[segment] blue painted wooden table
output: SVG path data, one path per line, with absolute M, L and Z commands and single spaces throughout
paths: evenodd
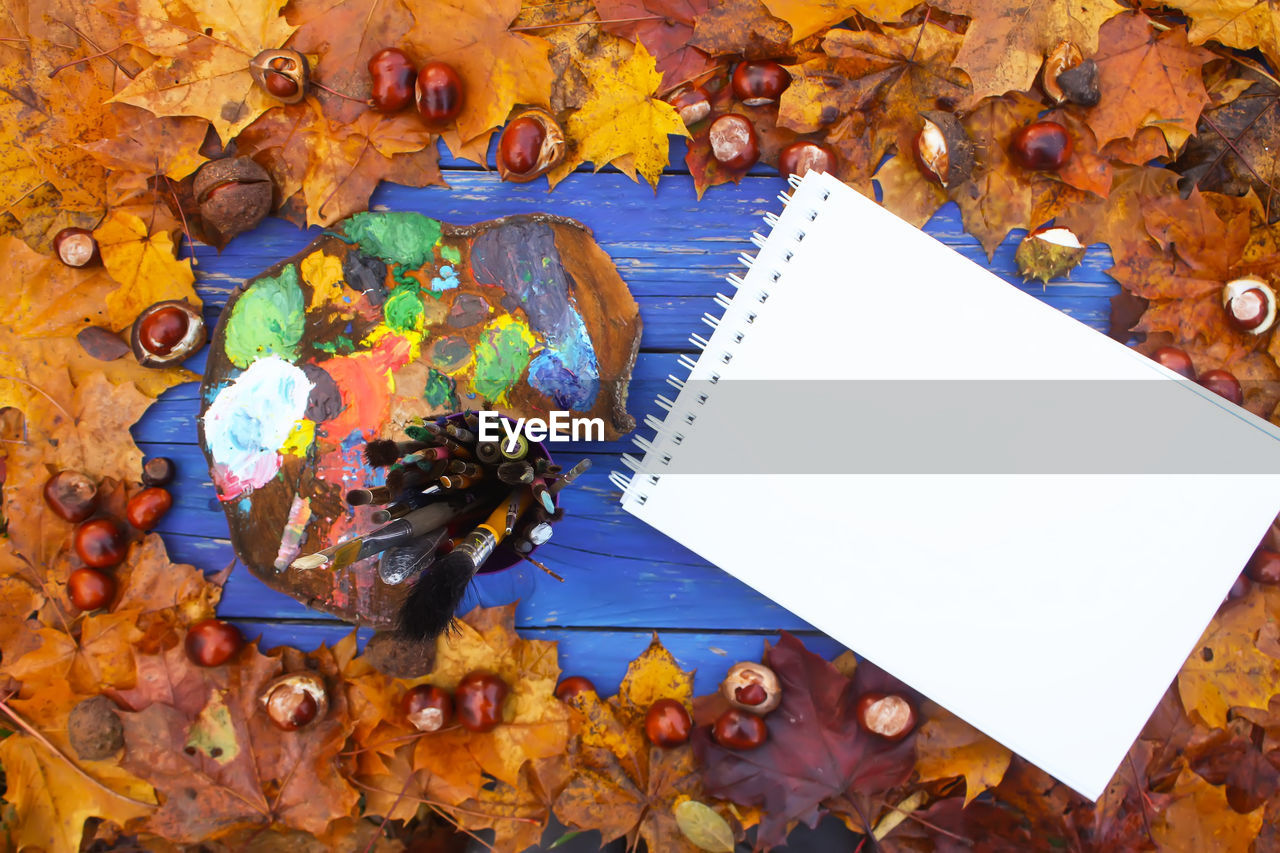
M 559 641 L 561 669 L 591 677 L 602 690 L 613 690 L 655 630 L 687 669 L 696 669 L 698 692 L 710 692 L 734 661 L 759 658 L 764 640 L 785 629 L 801 635 L 813 650 L 832 657 L 842 648 L 793 615 L 623 511 L 608 475 L 631 444 L 622 442 L 556 446 L 557 459 L 591 458 L 595 466 L 561 497 L 568 515 L 551 542 L 539 549 L 540 558 L 566 579 L 562 585 L 530 565 L 479 578 L 463 607 L 518 602 L 517 623 L 528 636 Z M 451 189 L 410 189 L 384 184 L 371 200 L 374 208 L 417 211 L 460 226 L 515 213 L 544 212 L 573 217 L 589 227 L 639 301 L 644 331 L 632 388 L 654 389 L 670 373 L 682 373 L 675 360 L 682 353 L 697 353 L 687 335 L 704 329 L 703 312 L 719 314 L 713 295 L 730 290 L 723 277 L 740 269 L 738 254 L 753 251 L 748 238 L 766 212 L 778 210 L 786 181 L 764 168 L 735 185 L 714 187 L 698 202 L 689 175 L 673 168 L 660 182 L 657 192 L 618 173 L 579 171 L 548 194 L 545 182 L 512 186 L 470 163 L 446 160 L 442 165 Z M 171 456 L 179 465 L 174 507 L 160 527 L 173 559 L 217 571 L 233 560 L 227 525 L 196 440 L 197 384 L 188 384 L 167 391 L 133 430 L 144 454 Z M 228 579 L 219 612 L 268 647 L 285 643 L 308 649 L 341 639 L 351 628 L 264 586 L 240 565 Z M 198 285 L 211 327 L 234 287 L 276 262 L 301 250 L 318 234 L 272 218 L 251 234 L 240 236 L 222 253 L 196 245 Z M 1018 232 L 998 250 L 991 268 L 1010 282 L 1093 327 L 1105 331 L 1115 283 L 1101 271 L 1110 265 L 1105 247 L 1094 247 L 1072 277 L 1044 287 L 1019 280 L 1013 261 Z M 949 204 L 925 230 L 980 263 L 987 262 L 976 240 L 963 232 L 956 206 Z M 641 424 L 646 414 L 663 414 L 650 397 L 635 390 L 628 408 Z M 203 353 L 186 365 L 199 373 L 204 367 Z M 672 150 L 672 164 L 683 165 L 683 146 Z

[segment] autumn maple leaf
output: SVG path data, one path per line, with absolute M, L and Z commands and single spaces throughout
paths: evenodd
M 695 26 L 711 6 L 710 0 L 596 0 L 595 7 L 602 20 L 609 22 L 601 25 L 606 31 L 643 46 L 655 58 L 656 66 L 662 77 L 661 91 L 665 92 L 699 77 L 713 64 L 708 56 L 691 43 Z
M 653 59 L 641 44 L 629 55 L 621 51 L 591 58 L 581 70 L 588 78 L 597 81 L 593 92 L 580 109 L 569 117 L 564 130 L 572 143 L 572 154 L 549 174 L 553 186 L 584 161 L 592 161 L 597 169 L 612 163 L 634 179 L 637 172 L 654 186 L 668 161 L 669 135 L 688 136 L 688 132 L 673 107 L 655 97 L 661 78 Z
M 787 22 L 792 29 L 792 41 L 796 42 L 835 25 L 846 19 L 859 15 L 879 23 L 889 23 L 899 21 L 906 12 L 918 4 L 908 0 L 810 0 L 764 0 L 765 4 L 773 15 Z
M 212 124 L 225 144 L 264 112 L 280 104 L 255 83 L 249 69 L 250 60 L 264 50 L 283 46 L 295 28 L 279 13 L 287 0 L 210 0 L 204 3 L 185 0 L 99 0 L 99 8 L 138 31 L 137 45 L 160 57 L 117 94 L 113 100 L 141 107 L 161 116 L 179 115 L 203 117 Z
M 769 735 L 764 745 L 748 752 L 732 751 L 716 744 L 703 726 L 694 731 L 693 744 L 706 790 L 713 796 L 764 809 L 758 833 L 760 845 L 782 844 L 792 821 L 815 825 L 824 808 L 840 797 L 840 809 L 862 810 L 857 801 L 866 793 L 881 792 L 906 781 L 914 762 L 915 734 L 895 743 L 877 739 L 860 729 L 852 708 L 859 694 L 880 688 L 915 696 L 868 663 L 860 662 L 852 680 L 839 673 L 829 662 L 808 651 L 796 637 L 784 632 L 777 645 L 767 646 L 763 662 L 775 671 L 781 684 L 782 705 L 765 718 Z M 873 815 L 854 812 L 848 817 L 869 830 Z
M 1114 0 L 1014 0 L 1004 3 L 992 3 L 987 0 L 939 0 L 935 5 L 948 12 L 972 18 L 955 64 L 970 75 L 974 96 L 1004 95 L 1009 92 L 1030 90 L 1046 56 L 1060 40 L 1071 40 L 1089 57 L 1099 45 L 1098 29 L 1104 22 L 1125 9 Z

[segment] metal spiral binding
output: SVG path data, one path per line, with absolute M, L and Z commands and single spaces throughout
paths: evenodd
M 612 471 L 609 476 L 611 483 L 625 493 L 631 493 L 638 504 L 643 505 L 648 499 L 647 490 L 634 491 L 636 477 L 644 477 L 643 486 L 657 486 L 661 476 L 646 469 L 645 463 L 671 464 L 671 448 L 679 446 L 687 436 L 682 430 L 696 422 L 699 408 L 710 398 L 705 392 L 683 400 L 689 406 L 677 412 L 687 381 L 671 373 L 665 381 L 679 392 L 676 401 L 660 394 L 655 397 L 656 404 L 669 414 L 663 420 L 651 414 L 645 417 L 643 424 L 654 432 L 653 437 L 633 436 L 631 440 L 645 456 L 643 461 L 631 454 L 622 454 L 622 464 L 632 472 Z M 806 238 L 803 227 L 786 236 L 776 230 L 782 223 L 781 217 L 771 212 L 764 215 L 763 220 L 770 230 L 768 238 L 757 232 L 751 233 L 750 242 L 761 251 L 771 242 L 777 245 L 783 238 L 797 245 Z M 729 350 L 709 355 L 710 340 L 695 333 L 688 338 L 703 354 L 696 360 L 687 354 L 678 355 L 677 363 L 691 373 L 704 358 L 715 358 L 718 364 L 729 364 L 735 354 Z M 743 325 L 732 333 L 731 342 L 736 345 L 742 342 L 759 315 L 754 307 L 745 311 L 738 320 Z M 792 246 L 778 256 L 779 267 L 766 273 L 768 285 L 780 282 L 786 266 L 794 258 L 795 250 Z M 755 304 L 765 304 L 771 292 L 766 288 L 737 301 L 745 306 L 749 300 Z M 713 300 L 724 311 L 729 311 L 737 297 L 716 293 Z M 725 279 L 738 293 L 746 283 L 746 277 L 730 273 Z M 724 318 L 705 312 L 701 319 L 713 330 L 718 330 Z M 736 259 L 750 270 L 755 265 L 757 257 L 742 252 Z M 803 222 L 814 222 L 820 213 L 816 208 L 805 212 Z M 801 178 L 792 174 L 787 180 L 791 188 L 800 186 Z M 784 191 L 777 196 L 785 204 L 790 204 L 794 198 Z M 707 376 L 711 385 L 719 381 L 720 374 L 714 370 Z M 829 192 L 823 192 L 820 197 L 824 202 L 829 196 Z

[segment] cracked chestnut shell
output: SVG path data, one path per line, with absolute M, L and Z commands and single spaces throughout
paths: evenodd
M 1229 324 L 1238 331 L 1254 335 L 1264 334 L 1274 325 L 1277 312 L 1275 292 L 1264 279 L 1253 275 L 1247 275 L 1228 282 L 1223 286 L 1222 302 Z
M 139 363 L 145 367 L 160 368 L 176 365 L 192 355 L 204 345 L 206 338 L 206 330 L 202 315 L 183 300 L 169 300 L 151 305 L 136 318 L 131 331 L 131 347 Z
M 740 662 L 731 667 L 720 687 L 721 695 L 735 708 L 762 716 L 774 710 L 779 706 L 782 696 L 781 685 L 774 671 L 763 664 L 751 662 Z
M 1046 57 L 1041 74 L 1041 87 L 1047 96 L 1055 103 L 1061 103 L 1067 99 L 1058 79 L 1063 72 L 1080 64 L 1083 60 L 1083 54 L 1077 45 L 1068 38 L 1059 41 Z
M 286 104 L 299 103 L 305 96 L 306 88 L 309 81 L 309 64 L 304 55 L 292 49 L 282 48 L 265 50 L 256 55 L 250 62 L 249 67 L 250 72 L 257 85 L 274 98 Z
M 924 122 L 915 140 L 914 153 L 917 164 L 926 175 L 944 188 L 967 180 L 975 164 L 974 146 L 959 120 L 954 114 L 942 111 L 928 111 L 921 113 Z
M 273 187 L 269 174 L 249 157 L 234 157 L 211 161 L 200 168 L 194 179 L 193 190 L 203 224 L 215 239 L 224 244 L 237 235 L 253 229 L 269 214 L 272 205 Z
M 512 182 L 528 182 L 544 174 L 562 161 L 565 155 L 565 137 L 559 125 L 548 111 L 538 108 L 530 108 L 519 113 L 505 126 L 499 141 L 497 160 L 497 169 L 502 180 Z
M 328 711 L 329 702 L 324 682 L 318 675 L 308 672 L 297 672 L 283 675 L 268 683 L 260 695 L 259 700 L 267 716 L 276 727 L 286 731 L 294 731 L 323 719 Z

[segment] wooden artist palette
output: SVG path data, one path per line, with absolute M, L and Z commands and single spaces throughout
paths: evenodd
M 338 571 L 289 569 L 292 560 L 374 527 L 368 516 L 376 507 L 348 507 L 343 498 L 347 489 L 382 483 L 383 474 L 364 463 L 362 449 L 369 438 L 398 438 L 410 420 L 468 409 L 492 409 L 518 417 L 543 417 L 553 409 L 603 419 L 608 440 L 635 426 L 624 404 L 642 328 L 637 305 L 611 261 L 582 225 L 570 219 L 540 215 L 511 217 L 459 228 L 413 213 L 369 211 L 339 222 L 298 254 L 245 283 L 227 304 L 214 334 L 201 390 L 199 438 L 228 521 L 235 552 L 260 580 L 306 604 L 364 626 L 391 626 L 405 588 L 381 583 L 374 557 Z

